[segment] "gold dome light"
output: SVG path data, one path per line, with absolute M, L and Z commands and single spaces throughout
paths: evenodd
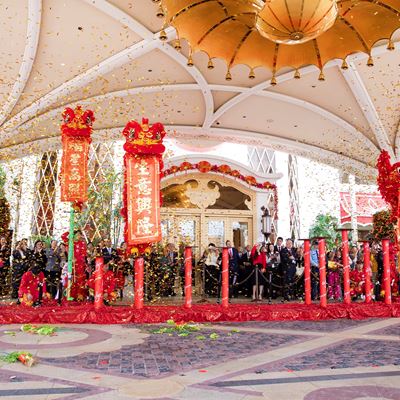
M 292 44 L 297 44 L 306 42 L 319 36 L 330 28 L 334 24 L 338 14 L 338 10 L 336 0 L 275 0 L 266 4 L 262 10 L 258 13 L 256 21 L 256 27 L 261 35 L 277 43 Z
M 271 70 L 273 75 L 272 82 L 276 82 L 275 75 L 281 68 L 290 67 L 296 70 L 307 65 L 315 65 L 322 71 L 323 67 L 328 61 L 337 59 L 345 60 L 348 55 L 358 52 L 370 53 L 375 43 L 383 39 L 389 40 L 388 49 L 393 50 L 392 34 L 400 27 L 400 0 L 242 0 L 161 0 L 160 5 L 165 15 L 165 27 L 171 24 L 176 30 L 179 38 L 187 40 L 191 48 L 190 55 L 197 51 L 204 51 L 210 59 L 219 58 L 226 60 L 228 70 L 227 77 L 231 77 L 229 70 L 236 64 L 246 64 L 252 73 L 248 74 L 254 77 L 253 69 L 262 66 Z M 370 56 L 368 65 L 374 64 Z

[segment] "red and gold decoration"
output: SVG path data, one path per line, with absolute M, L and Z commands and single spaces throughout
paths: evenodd
M 287 66 L 295 69 L 295 78 L 301 78 L 298 68 L 308 65 L 314 65 L 321 71 L 319 79 L 324 81 L 323 68 L 328 61 L 339 59 L 343 60 L 342 68 L 347 69 L 346 57 L 354 53 L 363 52 L 369 55 L 367 65 L 372 66 L 371 48 L 380 40 L 387 40 L 389 51 L 394 49 L 392 38 L 393 33 L 400 28 L 400 0 L 383 0 L 379 1 L 363 0 L 285 0 L 238 0 L 203 1 L 191 0 L 161 0 L 157 16 L 164 18 L 164 28 L 159 35 L 161 40 L 168 40 L 165 30 L 166 26 L 173 26 L 176 30 L 179 38 L 173 42 L 175 49 L 181 49 L 180 39 L 186 39 L 190 46 L 188 65 L 193 65 L 192 53 L 198 51 L 204 51 L 209 57 L 208 68 L 213 69 L 213 58 L 220 58 L 226 61 L 227 69 L 226 80 L 232 80 L 230 69 L 239 63 L 249 66 L 249 78 L 255 78 L 254 68 L 262 66 L 272 71 L 271 84 L 276 84 L 276 73 Z
M 61 180 L 61 200 L 71 202 L 70 219 L 70 226 L 68 238 L 68 276 L 67 299 L 74 300 L 71 296 L 74 252 L 74 234 L 75 226 L 74 217 L 75 211 L 81 211 L 83 204 L 88 198 L 88 162 L 89 148 L 91 141 L 92 125 L 95 120 L 93 111 L 89 110 L 84 110 L 78 105 L 74 110 L 68 107 L 64 111 L 62 115 L 64 123 L 61 125 L 62 147 L 62 160 L 60 182 Z M 77 274 L 84 279 L 84 271 L 82 275 L 78 263 L 75 259 L 75 275 Z
M 141 254 L 150 252 L 150 244 L 161 241 L 160 210 L 161 205 L 160 180 L 163 166 L 162 158 L 165 148 L 162 142 L 166 131 L 161 123 L 156 123 L 150 126 L 148 120 L 143 118 L 141 124 L 135 121 L 128 122 L 123 131 L 126 141 L 124 145 L 125 154 L 124 158 L 125 174 L 123 198 L 124 204 L 122 214 L 125 219 L 125 240 L 131 252 Z
M 271 190 L 274 192 L 274 200 L 275 218 L 278 219 L 278 198 L 277 189 L 276 185 L 266 181 L 262 183 L 257 182 L 256 178 L 253 176 L 246 176 L 242 174 L 237 170 L 233 170 L 229 165 L 225 164 L 220 165 L 212 164 L 207 161 L 201 161 L 197 163 L 191 163 L 186 161 L 177 166 L 172 166 L 164 171 L 163 174 L 164 177 L 175 174 L 180 172 L 197 171 L 204 173 L 212 172 L 233 177 L 233 178 L 238 179 L 250 186 L 260 189 Z
M 71 202 L 77 204 L 87 201 L 88 195 L 88 171 L 87 171 L 89 148 L 91 141 L 92 125 L 95 119 L 92 110 L 84 110 L 78 105 L 74 110 L 70 108 L 66 108 L 62 115 L 64 122 L 61 126 L 63 157 L 62 155 L 61 178 L 61 200 Z
M 382 150 L 377 162 L 378 174 L 377 182 L 379 190 L 383 198 L 390 206 L 390 216 L 384 213 L 376 216 L 374 214 L 374 232 L 380 232 L 382 239 L 385 239 L 383 233 L 388 234 L 387 239 L 393 239 L 394 235 L 394 244 L 390 242 L 390 252 L 388 251 L 392 275 L 396 275 L 395 252 L 399 257 L 400 233 L 400 210 L 399 205 L 400 183 L 400 162 L 391 165 L 390 156 L 387 151 Z M 396 293 L 398 288 L 396 283 L 396 288 L 392 288 L 392 291 Z M 395 231 L 393 236 L 392 229 L 396 230 Z

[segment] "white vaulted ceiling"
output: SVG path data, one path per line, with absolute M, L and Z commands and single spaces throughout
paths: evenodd
M 366 55 L 356 54 L 348 58 L 349 70 L 342 70 L 338 62 L 332 61 L 325 68 L 326 81 L 318 81 L 319 71 L 310 66 L 301 70 L 301 79 L 294 79 L 290 69 L 280 74 L 277 87 L 270 84 L 271 72 L 261 68 L 255 69 L 256 79 L 249 80 L 247 66 L 237 66 L 231 70 L 233 80 L 225 81 L 226 67 L 222 60 L 215 60 L 213 71 L 206 68 L 208 59 L 202 52 L 194 54 L 194 67 L 187 66 L 187 45 L 179 52 L 168 43 L 176 36 L 172 28 L 167 29 L 169 42 L 160 42 L 158 33 L 163 21 L 156 17 L 157 5 L 149 0 L 0 0 L 0 36 L 2 40 L 0 51 L 0 159 L 5 160 L 60 146 L 59 128 L 63 107 L 79 104 L 94 110 L 96 118 L 94 138 L 121 138 L 121 130 L 128 120 L 146 116 L 153 122 L 159 121 L 167 126 L 169 136 L 187 141 L 227 141 L 263 146 L 303 156 L 341 168 L 370 179 L 375 175 L 375 164 L 381 148 L 400 158 L 400 59 L 399 46 L 393 51 L 387 51 L 385 43 L 378 43 L 373 52 L 375 67 L 366 67 Z

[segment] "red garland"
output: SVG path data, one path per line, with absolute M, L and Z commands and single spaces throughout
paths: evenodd
M 177 166 L 172 166 L 168 169 L 164 171 L 163 176 L 173 175 L 178 172 L 193 170 L 197 170 L 202 173 L 213 172 L 234 177 L 246 183 L 251 186 L 261 189 L 272 190 L 274 193 L 274 206 L 275 212 L 274 219 L 277 220 L 278 218 L 278 199 L 277 186 L 267 181 L 263 183 L 258 183 L 254 176 L 245 176 L 241 174 L 238 170 L 232 170 L 231 167 L 225 164 L 221 165 L 213 165 L 207 161 L 201 161 L 195 164 L 186 161 Z
M 400 162 L 391 165 L 390 156 L 386 150 L 382 150 L 377 162 L 378 176 L 377 181 L 379 190 L 383 198 L 391 207 L 391 211 L 393 220 L 396 220 L 400 215 L 400 211 L 398 205 L 398 199 L 400 187 Z

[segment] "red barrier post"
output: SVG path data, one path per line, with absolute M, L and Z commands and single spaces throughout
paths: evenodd
M 342 253 L 343 275 L 343 287 L 344 297 L 343 299 L 345 304 L 351 304 L 350 287 L 350 277 L 349 254 L 348 232 L 348 230 L 341 230 L 342 238 Z
M 305 296 L 305 303 L 306 305 L 310 305 L 312 301 L 311 300 L 311 276 L 310 255 L 310 240 L 305 238 L 304 243 L 304 274 Z
M 364 262 L 365 286 L 365 303 L 369 303 L 372 301 L 371 288 L 371 267 L 370 252 L 370 248 L 368 240 L 363 242 Z
M 104 305 L 103 298 L 103 277 L 104 261 L 103 257 L 96 257 L 95 262 L 95 269 L 94 292 L 94 307 L 97 311 L 98 310 Z
M 135 272 L 134 293 L 134 305 L 135 309 L 141 309 L 143 308 L 144 298 L 144 287 L 143 283 L 144 279 L 144 261 L 143 257 L 138 257 L 135 261 L 135 269 L 134 267 Z
M 228 248 L 224 246 L 222 253 L 222 265 L 221 282 L 222 286 L 221 291 L 221 297 L 222 297 L 221 301 L 222 307 L 227 308 L 229 304 L 229 259 Z
M 325 242 L 325 238 L 319 238 L 318 247 L 319 245 L 319 263 L 320 297 L 320 306 L 322 307 L 326 307 L 327 305 L 326 281 L 326 257 Z
M 185 284 L 184 290 L 185 296 L 185 308 L 191 308 L 192 306 L 192 248 L 190 247 L 186 247 L 185 250 Z
M 383 275 L 383 289 L 385 293 L 384 298 L 385 305 L 386 304 L 391 304 L 392 302 L 391 298 L 390 265 L 389 244 L 389 239 L 383 239 L 382 241 L 383 259 L 384 268 Z

